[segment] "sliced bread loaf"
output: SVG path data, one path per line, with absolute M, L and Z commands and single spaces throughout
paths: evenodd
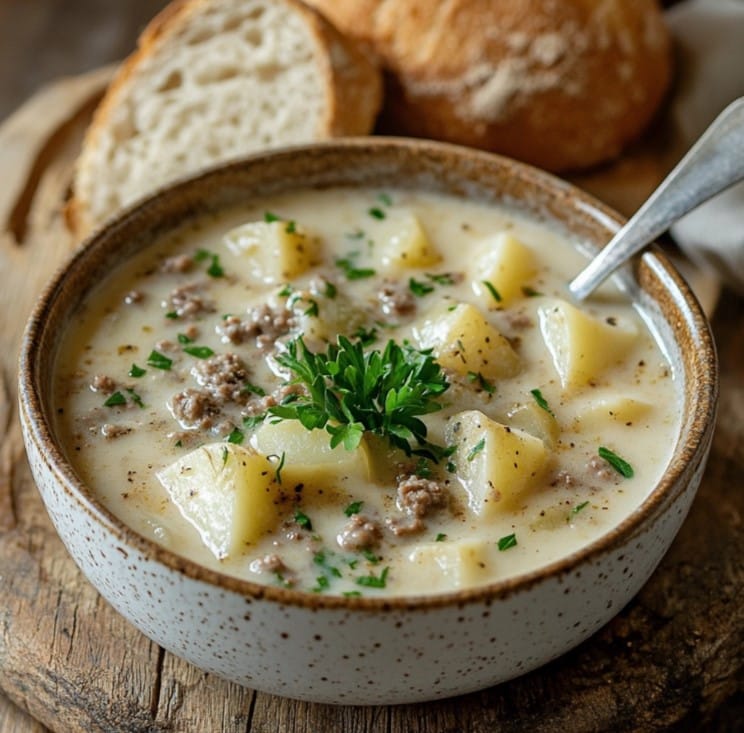
M 365 56 L 313 10 L 298 0 L 175 0 L 153 20 L 140 37 L 137 51 L 123 64 L 98 107 L 84 141 L 75 172 L 72 197 L 67 208 L 67 220 L 78 235 L 84 236 L 122 208 L 167 182 L 221 162 L 267 147 L 370 133 L 381 102 L 380 72 Z

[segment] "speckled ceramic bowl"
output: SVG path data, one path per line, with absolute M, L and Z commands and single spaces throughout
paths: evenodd
M 651 253 L 620 274 L 627 290 L 655 327 L 685 386 L 682 426 L 669 468 L 645 501 L 621 525 L 577 553 L 525 575 L 477 589 L 435 596 L 391 599 L 327 597 L 246 582 L 212 572 L 159 547 L 127 528 L 99 504 L 66 460 L 50 416 L 51 376 L 47 366 L 53 364 L 66 323 L 97 277 L 185 218 L 258 194 L 269 194 L 297 187 L 334 185 L 401 186 L 440 191 L 508 204 L 564 228 L 590 249 L 604 244 L 621 223 L 621 218 L 588 196 L 544 173 L 502 158 L 450 146 L 383 138 L 343 142 L 274 152 L 220 168 L 162 192 L 125 214 L 94 237 L 47 288 L 30 321 L 22 351 L 20 377 L 21 414 L 30 465 L 52 520 L 73 558 L 101 594 L 148 637 L 203 669 L 259 690 L 308 700 L 352 704 L 404 703 L 445 697 L 483 688 L 527 672 L 577 645 L 606 623 L 644 584 L 671 543 L 690 506 L 701 477 L 712 438 L 717 400 L 717 365 L 708 325 L 690 291 L 663 257 Z

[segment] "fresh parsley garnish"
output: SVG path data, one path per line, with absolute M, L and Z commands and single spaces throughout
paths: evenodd
M 304 312 L 304 315 L 311 317 L 318 317 L 319 313 L 319 307 L 317 301 L 311 299 L 306 300 L 309 304 L 309 305 Z
M 377 197 L 380 202 L 384 205 L 390 207 L 393 203 L 392 199 L 390 195 L 382 191 Z
M 512 534 L 502 537 L 498 541 L 497 545 L 499 551 L 504 551 L 513 547 L 517 545 L 516 535 L 513 532 Z
M 270 211 L 264 211 L 264 222 L 269 223 L 280 221 L 280 217 Z
M 301 336 L 287 344 L 287 351 L 277 356 L 277 362 L 291 371 L 295 382 L 303 384 L 307 390 L 307 396 L 300 396 L 291 403 L 270 407 L 268 413 L 278 418 L 299 420 L 307 430 L 324 428 L 331 436 L 331 448 L 343 443 L 348 451 L 358 447 L 365 430 L 383 437 L 393 446 L 401 449 L 408 455 L 415 454 L 438 460 L 446 453 L 445 449 L 426 440 L 427 427 L 418 417 L 440 410 L 442 406 L 438 399 L 450 387 L 446 376 L 429 351 L 421 351 L 389 341 L 383 351 L 373 350 L 366 353 L 360 340 L 354 343 L 340 335 L 336 344 L 329 344 L 326 353 L 313 353 L 306 345 Z
M 185 346 L 183 350 L 186 353 L 196 358 L 202 359 L 206 359 L 214 355 L 214 351 L 210 347 L 204 346 Z
M 263 388 L 257 385 L 250 383 L 245 383 L 242 389 L 242 392 L 248 394 L 254 394 L 258 396 L 265 396 L 266 392 Z
M 179 317 L 178 313 L 175 311 L 170 311 L 165 314 L 165 317 L 169 319 L 174 320 L 178 319 Z
M 156 350 L 152 350 L 147 360 L 147 365 L 163 370 L 170 370 L 172 364 L 172 360 Z
M 245 416 L 243 419 L 243 424 L 245 428 L 251 429 L 256 427 L 264 421 L 266 417 L 266 412 L 258 415 Z
M 442 542 L 446 540 L 448 536 L 444 533 L 438 533 L 435 538 L 435 542 Z
M 293 234 L 296 233 L 296 222 L 293 220 L 291 220 L 287 222 L 285 229 L 285 233 L 289 234 Z
M 281 472 L 284 466 L 286 457 L 286 454 L 283 450 L 280 456 L 273 456 L 279 459 L 278 464 L 275 471 L 275 479 L 280 486 L 282 482 Z M 311 529 L 311 527 L 309 526 L 306 528 Z
M 133 363 L 128 373 L 128 376 L 134 378 L 140 378 L 146 374 L 146 370 L 140 367 Z
M 609 449 L 602 446 L 598 448 L 598 455 L 605 460 L 619 473 L 626 478 L 630 478 L 634 476 L 634 469 L 629 463 Z
M 575 506 L 571 509 L 570 516 L 574 516 L 576 515 L 589 505 L 589 501 L 587 500 Z
M 338 291 L 336 285 L 329 281 L 325 281 L 324 292 L 325 297 L 329 299 L 335 299 Z
M 375 219 L 382 220 L 386 218 L 386 213 L 381 209 L 377 207 L 373 207 L 368 210 L 368 214 Z
M 187 335 L 180 332 L 177 336 L 178 342 L 183 345 L 193 343 L 194 339 L 193 339 Z
M 372 327 L 368 329 L 360 325 L 352 334 L 352 337 L 361 342 L 364 347 L 369 346 L 377 340 L 378 332 L 376 328 Z
M 547 412 L 552 416 L 555 417 L 555 416 L 548 403 L 538 388 L 534 388 L 530 392 L 538 406 Z

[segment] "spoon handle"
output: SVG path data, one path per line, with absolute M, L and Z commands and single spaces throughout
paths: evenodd
M 568 286 L 575 299 L 583 300 L 618 267 L 665 231 L 677 220 L 713 196 L 744 178 L 744 97 L 740 97 L 724 110 L 636 213 L 616 234 L 609 243 Z

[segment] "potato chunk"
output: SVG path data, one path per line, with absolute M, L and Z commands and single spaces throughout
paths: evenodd
M 246 263 L 248 276 L 258 282 L 268 284 L 286 282 L 301 274 L 319 262 L 320 242 L 292 222 L 282 221 L 258 221 L 244 224 L 224 234 L 224 240 L 228 248 Z
M 432 244 L 418 218 L 409 209 L 388 209 L 384 220 L 379 223 L 372 232 L 374 240 L 379 244 L 382 265 L 390 270 L 396 270 L 428 267 L 439 263 L 442 259 L 440 254 Z
M 644 420 L 652 409 L 652 405 L 644 401 L 624 396 L 616 396 L 612 397 L 603 397 L 592 401 L 587 409 L 579 417 L 582 430 L 600 432 L 609 421 L 618 425 L 630 427 L 636 426 Z
M 535 485 L 541 476 L 549 455 L 543 441 L 518 428 L 512 428 L 492 420 L 476 409 L 456 414 L 450 418 L 446 430 L 447 444 L 456 446 L 452 459 L 456 467 L 456 476 L 467 493 L 469 508 L 476 514 L 485 518 L 494 517 L 499 512 L 514 507 L 524 492 Z
M 301 483 L 316 494 L 318 489 L 326 490 L 338 484 L 342 478 L 352 476 L 368 480 L 370 462 L 366 444 L 363 440 L 355 450 L 349 451 L 342 445 L 330 448 L 330 435 L 323 429 L 308 430 L 298 420 L 285 420 L 273 423 L 269 419 L 260 426 L 251 439 L 252 446 L 263 455 L 284 455 L 284 463 L 281 474 L 283 484 L 290 486 Z
M 547 446 L 554 447 L 559 439 L 559 427 L 555 416 L 534 402 L 515 404 L 507 413 L 508 422 L 511 426 L 516 427 L 542 440 Z
M 461 540 L 457 541 L 432 542 L 419 545 L 410 552 L 407 559 L 415 568 L 416 576 L 444 576 L 447 580 L 445 585 L 454 588 L 470 587 L 487 582 L 494 574 L 494 561 L 491 550 L 485 540 Z M 437 586 L 442 583 L 437 580 Z
M 507 306 L 513 301 L 523 296 L 523 288 L 535 275 L 537 269 L 534 252 L 513 235 L 503 232 L 481 243 L 469 269 L 469 278 L 472 282 L 473 291 L 479 299 L 480 304 L 485 308 L 492 308 L 496 306 Z M 489 283 L 501 299 L 497 301 L 493 293 L 485 283 Z
M 564 301 L 558 301 L 553 305 L 541 307 L 538 312 L 543 339 L 550 353 L 563 388 L 580 387 L 597 380 L 605 370 L 624 359 L 637 338 L 637 326 L 630 321 L 622 322 L 601 320 L 588 314 Z
M 437 311 L 429 316 L 420 327 L 413 330 L 422 348 L 432 348 L 438 362 L 444 367 L 465 376 L 470 372 L 482 375 L 487 380 L 512 377 L 520 371 L 520 359 L 507 340 L 484 316 L 474 305 L 462 303 L 450 311 Z
M 280 515 L 281 491 L 275 479 L 275 467 L 266 457 L 246 448 L 228 443 L 214 443 L 197 448 L 157 473 L 157 477 L 186 520 L 195 527 L 205 545 L 220 559 L 239 553 L 245 546 L 254 543 L 264 534 L 274 528 Z

